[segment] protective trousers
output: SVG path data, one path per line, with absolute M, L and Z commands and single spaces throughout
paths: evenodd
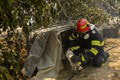
M 84 65 L 82 66 L 89 64 L 87 63 L 92 63 L 94 67 L 99 67 L 104 63 L 106 62 L 109 56 L 110 55 L 106 52 L 102 52 L 104 53 L 99 54 L 94 57 L 92 57 L 88 54 L 90 53 L 84 53 L 79 56 L 80 57 L 81 65 Z M 83 57 L 84 57 L 84 58 L 83 59 Z

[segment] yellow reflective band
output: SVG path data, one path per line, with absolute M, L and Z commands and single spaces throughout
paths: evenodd
M 82 55 L 81 57 L 82 61 L 85 61 L 85 57 Z
M 72 37 L 76 39 L 77 37 L 73 34 L 72 33 Z
M 105 44 L 103 40 L 101 43 L 101 46 L 105 46 L 103 45 Z
M 78 64 L 81 64 L 81 62 L 78 62 Z
M 90 51 L 91 52 L 95 55 L 97 55 L 98 51 L 97 49 L 93 48 L 91 48 Z
M 69 40 L 74 40 L 70 35 Z
M 100 41 L 96 40 L 92 40 L 92 43 L 90 44 L 94 45 L 98 44 L 96 45 L 100 44 Z
M 93 40 L 91 43 L 91 45 L 102 46 L 104 46 L 104 41 L 103 41 L 100 43 L 101 42 L 97 40 Z
M 83 29 L 87 27 L 87 25 L 85 25 L 80 28 Z
M 72 51 L 76 50 L 80 48 L 80 46 L 76 46 L 71 48 Z
M 88 23 L 89 25 L 89 21 L 86 25 L 82 26 L 81 29 L 83 29 L 87 27 L 87 25 Z

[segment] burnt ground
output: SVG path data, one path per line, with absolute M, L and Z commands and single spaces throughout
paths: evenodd
M 112 47 L 116 46 L 116 47 L 108 51 L 108 52 L 110 55 L 110 56 L 107 62 L 104 64 L 99 68 L 92 67 L 91 65 L 90 65 L 86 67 L 81 71 L 77 74 L 75 76 L 71 71 L 65 70 L 61 71 L 60 74 L 60 75 L 57 80 L 120 80 L 120 38 L 116 38 L 118 39 L 107 39 L 106 42 L 105 50 L 107 50 Z M 72 79 L 69 78 L 73 77 L 72 78 Z

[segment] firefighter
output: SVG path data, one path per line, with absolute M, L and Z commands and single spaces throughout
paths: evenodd
M 71 64 L 72 67 L 74 65 L 72 64 L 83 66 L 89 63 L 91 63 L 94 65 L 92 66 L 99 67 L 104 63 L 105 63 L 109 56 L 107 52 L 104 51 L 104 41 L 102 36 L 100 32 L 95 26 L 96 25 L 91 24 L 85 19 L 79 19 L 77 22 L 77 26 L 75 30 L 74 29 L 72 33 L 70 37 L 69 35 L 69 42 L 68 40 L 69 48 L 66 53 L 66 55 Z

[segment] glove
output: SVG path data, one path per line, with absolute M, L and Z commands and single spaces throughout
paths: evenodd
M 74 55 L 71 57 L 71 61 L 75 64 L 77 64 L 81 61 L 80 60 L 79 56 Z
M 68 49 L 66 53 L 66 58 L 67 56 L 68 60 L 72 61 L 72 63 L 77 64 L 80 60 L 79 56 L 74 55 L 72 51 L 69 49 Z
M 69 49 L 68 49 L 66 53 L 66 57 L 68 58 L 68 62 L 69 61 L 71 66 L 74 71 L 77 71 L 82 69 L 81 65 L 80 67 L 81 64 L 79 56 L 74 55 L 72 51 Z
M 71 58 L 72 63 L 73 61 L 72 68 L 75 72 L 77 72 L 83 69 L 81 66 L 81 62 L 79 56 L 73 55 Z

